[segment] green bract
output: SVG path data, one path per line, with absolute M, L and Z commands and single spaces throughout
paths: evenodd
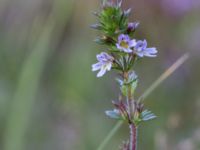
M 101 37 L 98 37 L 95 41 L 100 44 L 112 44 L 114 45 L 119 34 L 126 32 L 128 24 L 128 17 L 130 13 L 131 10 L 129 8 L 127 11 L 123 11 L 119 6 L 120 5 L 114 6 L 115 5 L 109 6 L 110 5 L 106 6 L 105 6 L 100 13 L 95 13 L 95 14 L 98 18 L 98 22 L 97 24 L 93 24 L 91 27 L 98 30 L 100 30 L 105 34 Z

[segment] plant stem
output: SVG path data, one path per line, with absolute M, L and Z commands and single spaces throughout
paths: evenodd
M 129 85 L 128 89 L 127 94 L 126 98 L 127 96 L 127 102 L 129 117 L 129 123 L 130 133 L 129 146 L 129 150 L 136 150 L 137 146 L 137 128 L 134 122 L 132 121 L 133 117 L 134 109 L 135 109 L 133 96 L 132 96 L 131 92 L 131 88 Z M 124 80 L 127 81 L 128 79 L 128 72 L 124 72 Z
M 137 128 L 135 124 L 134 123 L 130 123 L 132 124 L 129 124 L 130 132 L 130 137 L 129 146 L 129 150 L 137 150 Z
M 145 99 L 159 86 L 175 71 L 181 67 L 185 61 L 189 58 L 189 54 L 187 53 L 186 53 L 183 55 L 174 63 L 162 74 L 161 75 L 158 79 L 151 84 L 149 88 L 146 89 L 146 90 L 138 100 L 139 100 L 139 102 L 143 101 Z M 107 135 L 101 143 L 97 149 L 98 150 L 104 150 L 102 149 L 106 147 L 106 146 L 116 133 L 118 130 L 122 125 L 122 121 L 118 121 L 111 130 L 112 131 L 109 131 Z

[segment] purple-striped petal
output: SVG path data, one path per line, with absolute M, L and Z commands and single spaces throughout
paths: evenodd
M 97 77 L 99 77 L 103 76 L 106 72 L 106 71 L 110 71 L 112 67 L 112 63 L 114 59 L 113 57 L 108 54 L 104 52 L 101 53 L 96 56 L 98 61 L 98 63 L 92 65 L 92 71 L 95 71 L 100 70 L 97 75 Z

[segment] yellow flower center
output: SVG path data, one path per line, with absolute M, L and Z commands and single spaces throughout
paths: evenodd
M 123 41 L 121 41 L 120 46 L 126 48 L 126 50 L 129 46 L 127 42 Z

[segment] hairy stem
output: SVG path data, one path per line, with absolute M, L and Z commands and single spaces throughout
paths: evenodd
M 130 137 L 129 146 L 129 150 L 137 150 L 137 128 L 135 124 L 133 123 L 132 122 L 129 126 L 130 130 Z
M 133 118 L 134 108 L 135 110 L 133 95 L 131 93 L 131 88 L 129 85 L 127 93 L 127 102 L 129 117 L 129 123 L 130 133 L 129 146 L 129 150 L 136 150 L 137 146 L 137 128 L 135 124 L 132 120 Z M 128 79 L 128 72 L 124 72 L 124 80 L 127 81 Z

